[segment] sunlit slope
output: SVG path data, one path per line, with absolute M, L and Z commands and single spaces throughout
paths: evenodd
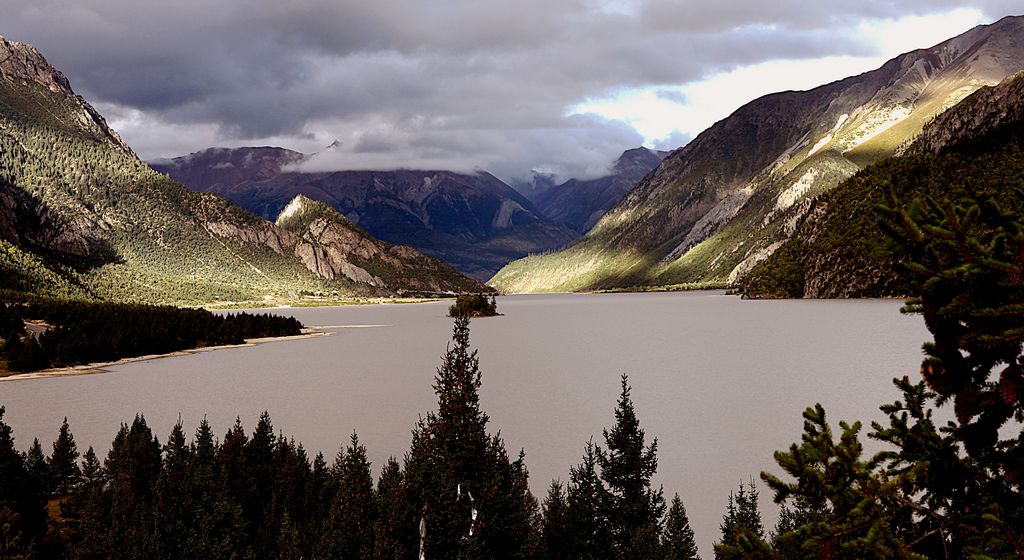
M 981 87 L 994 84 L 1024 68 L 1024 18 L 1010 17 L 991 25 L 979 27 L 939 45 L 901 55 L 876 70 L 804 92 L 783 92 L 756 99 L 717 123 L 668 158 L 599 221 L 584 238 L 564 251 L 530 257 L 506 266 L 489 283 L 507 293 L 657 286 L 692 283 L 733 284 L 782 245 L 816 198 L 867 165 L 890 156 L 919 133 L 924 124 Z
M 787 242 L 769 258 L 754 268 L 744 280 L 744 294 L 749 297 L 859 297 L 904 296 L 910 293 L 908 285 L 886 250 L 886 238 L 878 224 L 877 205 L 885 204 L 889 189 L 904 203 L 926 196 L 941 200 L 956 188 L 966 187 L 977 192 L 1005 192 L 1024 181 L 1024 75 L 1016 75 L 995 86 L 982 89 L 930 122 L 906 153 L 870 167 L 818 200 Z

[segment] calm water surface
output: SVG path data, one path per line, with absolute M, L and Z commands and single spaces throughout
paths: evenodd
M 902 316 L 896 301 L 747 301 L 713 292 L 689 293 L 521 296 L 498 298 L 503 317 L 474 320 L 470 342 L 479 350 L 482 373 L 481 404 L 513 453 L 525 448 L 534 493 L 542 499 L 552 478 L 567 479 L 569 466 L 579 462 L 585 442 L 612 424 L 621 373 L 629 374 L 639 418 L 649 437 L 658 437 L 658 483 L 664 485 L 667 499 L 677 491 L 683 499 L 705 558 L 710 555 L 729 491 L 766 468 L 778 472 L 771 454 L 800 438 L 803 408 L 821 401 L 833 420 L 881 418 L 877 406 L 898 396 L 889 380 L 918 371 L 921 343 L 929 337 L 921 318 Z M 436 406 L 431 384 L 452 329 L 445 302 L 423 304 L 277 310 L 312 326 L 330 326 L 333 336 L 267 344 L 126 365 L 98 375 L 0 383 L 0 398 L 21 449 L 38 436 L 47 450 L 66 414 L 82 452 L 91 444 L 104 455 L 121 422 L 142 412 L 163 442 L 179 415 L 191 431 L 205 415 L 218 434 L 224 434 L 238 415 L 250 432 L 262 410 L 269 410 L 277 430 L 330 457 L 355 429 L 377 468 L 391 455 L 401 457 L 410 444 L 410 431 L 418 416 Z M 761 491 L 766 528 L 773 525 L 777 514 L 766 488 Z

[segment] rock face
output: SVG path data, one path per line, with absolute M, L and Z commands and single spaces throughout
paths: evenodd
M 108 126 L 105 120 L 95 109 L 80 96 L 75 94 L 66 76 L 48 63 L 43 55 L 34 47 L 25 43 L 9 41 L 0 36 L 0 77 L 12 83 L 34 83 L 42 87 L 76 105 L 74 124 L 107 140 L 124 151 L 133 153 L 119 135 Z
M 383 288 L 438 293 L 490 292 L 492 290 L 481 283 L 467 278 L 439 260 L 423 255 L 411 247 L 391 245 L 372 238 L 342 215 L 327 205 L 299 195 L 286 206 L 277 219 L 276 225 L 298 237 L 293 250 L 309 269 L 326 278 L 344 277 L 352 281 Z
M 135 301 L 204 303 L 219 300 L 260 299 L 266 296 L 286 297 L 300 291 L 332 292 L 341 295 L 383 295 L 441 287 L 443 291 L 480 290 L 480 284 L 443 268 L 422 266 L 423 257 L 395 249 L 386 254 L 390 266 L 418 267 L 416 275 L 383 278 L 381 274 L 360 273 L 352 263 L 332 269 L 313 262 L 308 269 L 299 247 L 307 242 L 301 236 L 244 211 L 217 195 L 192 191 L 144 165 L 86 101 L 74 93 L 66 77 L 50 65 L 35 48 L 0 39 L 0 288 L 68 297 L 83 296 Z M 333 252 L 344 252 L 343 241 L 358 244 L 377 243 L 361 233 L 320 245 Z M 371 260 L 359 266 L 365 271 L 376 264 Z
M 672 154 L 596 223 L 582 240 L 563 251 L 512 263 L 493 278 L 491 285 L 508 292 L 569 290 L 701 282 L 731 283 L 738 280 L 785 241 L 816 198 L 867 165 L 889 157 L 920 132 L 925 123 L 983 86 L 994 84 L 1024 68 L 1024 17 L 1009 17 L 991 25 L 981 26 L 937 46 L 900 55 L 876 70 L 807 91 L 775 93 L 750 102 Z
M 901 296 L 909 295 L 909 288 L 897 265 L 884 250 L 886 237 L 877 224 L 875 206 L 886 203 L 889 188 L 903 204 L 925 195 L 942 199 L 953 186 L 968 179 L 973 189 L 992 189 L 997 192 L 1018 177 L 1024 176 L 1024 161 L 1020 160 L 1019 151 L 1024 121 L 1024 74 L 1017 74 L 992 87 L 984 87 L 926 125 L 919 137 L 898 156 L 870 168 L 814 202 L 811 210 L 782 248 L 754 269 L 745 280 L 743 290 L 746 297 L 757 298 L 786 297 L 827 298 Z
M 561 247 L 578 237 L 575 232 L 542 216 L 529 200 L 492 175 L 484 173 L 470 175 L 444 171 L 399 170 L 395 171 L 343 171 L 323 173 L 304 173 L 289 171 L 288 165 L 304 160 L 304 154 L 278 148 L 252 148 L 224 149 L 214 148 L 150 165 L 199 191 L 214 192 L 263 217 L 273 218 L 296 196 L 302 195 L 327 203 L 372 235 L 387 242 L 410 245 L 427 254 L 443 260 L 469 276 L 485 280 L 507 262 L 530 253 Z
M 625 151 L 613 166 L 611 175 L 595 179 L 587 180 L 572 179 L 561 184 L 550 186 L 537 192 L 531 199 L 544 215 L 551 220 L 564 225 L 581 234 L 585 233 L 594 226 L 603 214 L 611 208 L 645 176 L 657 167 L 668 153 L 654 151 L 642 147 Z

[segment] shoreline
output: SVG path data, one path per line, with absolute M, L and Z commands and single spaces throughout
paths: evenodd
M 334 334 L 326 331 L 337 327 L 310 327 L 302 329 L 302 334 L 289 336 L 254 338 L 237 345 L 221 345 L 181 350 L 164 354 L 155 354 L 126 358 L 109 362 L 101 362 L 21 373 L 4 376 L 0 376 L 0 382 L 13 381 L 21 381 L 98 374 L 109 372 L 111 367 L 166 358 L 196 354 L 226 349 L 252 347 L 268 343 L 289 341 L 322 336 L 330 336 Z

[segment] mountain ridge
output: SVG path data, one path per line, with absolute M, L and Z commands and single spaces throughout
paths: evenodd
M 1004 187 L 1016 180 L 1024 180 L 1024 167 L 1021 163 L 1020 147 L 1024 139 L 1019 131 L 1024 118 L 1024 73 L 1019 73 L 996 85 L 982 88 L 926 125 L 920 136 L 899 155 L 866 169 L 816 201 L 793 235 L 777 252 L 754 268 L 743 283 L 744 298 L 779 298 L 903 297 L 910 293 L 909 283 L 886 249 L 886 237 L 879 226 L 876 207 L 891 204 L 887 199 L 890 193 L 904 204 L 923 197 L 945 198 L 950 187 L 968 180 L 975 189 Z
M 0 39 L 0 268 L 3 272 L 0 289 L 47 293 L 51 295 L 164 303 L 169 302 L 207 303 L 217 300 L 249 300 L 270 297 L 288 298 L 301 291 L 362 295 L 391 295 L 398 286 L 384 288 L 342 278 L 322 278 L 293 253 L 299 237 L 233 205 L 217 195 L 193 192 L 147 167 L 107 124 L 101 115 L 71 89 L 71 83 L 32 46 Z M 479 291 L 479 284 L 463 277 L 462 284 L 470 291 Z
M 555 291 L 671 285 L 692 282 L 727 284 L 736 282 L 792 235 L 796 223 L 810 209 L 810 201 L 871 163 L 892 155 L 921 129 L 924 123 L 976 91 L 1024 68 L 1024 18 L 1017 16 L 979 27 L 929 48 L 915 50 L 891 59 L 877 69 L 804 91 L 779 92 L 757 98 L 712 126 L 670 156 L 596 223 L 592 230 L 566 250 L 513 262 L 494 277 L 490 284 L 505 292 Z
M 527 198 L 489 173 L 464 174 L 441 170 L 396 170 L 392 171 L 352 170 L 325 172 L 301 172 L 288 170 L 288 166 L 303 160 L 307 155 L 281 148 L 210 149 L 152 164 L 154 168 L 200 191 L 216 192 L 254 213 L 269 218 L 277 215 L 289 201 L 300 194 L 328 204 L 374 236 L 389 242 L 413 246 L 425 253 L 450 264 L 468 275 L 485 280 L 509 260 L 529 253 L 561 247 L 575 239 L 578 234 L 545 218 Z

